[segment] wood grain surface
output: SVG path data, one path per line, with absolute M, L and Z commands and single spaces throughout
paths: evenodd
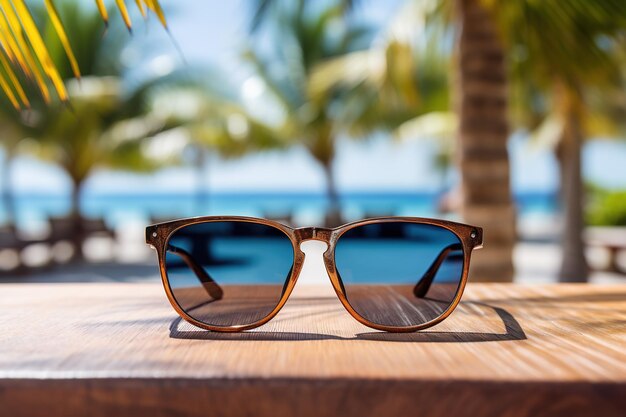
M 461 306 L 443 324 L 415 334 L 391 334 L 376 332 L 358 323 L 343 308 L 329 286 L 297 286 L 290 300 L 276 318 L 255 331 L 239 334 L 219 334 L 200 330 L 178 319 L 166 300 L 161 284 L 0 284 L 0 416 L 216 416 L 227 415 L 260 416 L 451 416 L 623 416 L 626 409 L 626 286 L 573 285 L 525 286 L 506 284 L 469 284 Z

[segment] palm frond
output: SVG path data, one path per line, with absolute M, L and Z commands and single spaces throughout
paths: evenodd
M 432 1 L 407 2 L 400 10 L 387 29 L 372 43 L 372 47 L 366 50 L 351 52 L 326 60 L 315 67 L 311 77 L 311 94 L 317 100 L 337 87 L 356 88 L 362 85 L 367 85 L 396 103 L 401 101 L 413 106 L 417 106 L 420 92 L 416 85 L 417 63 L 416 57 L 418 48 L 416 44 L 426 38 L 427 22 L 436 4 Z
M 61 101 L 69 101 L 69 96 L 58 67 L 59 63 L 54 62 L 42 35 L 29 9 L 24 0 L 0 0 L 0 86 L 4 93 L 16 109 L 28 108 L 30 103 L 20 78 L 16 73 L 24 74 L 25 82 L 34 82 L 43 100 L 47 103 L 51 100 L 50 85 Z M 50 20 L 63 47 L 75 78 L 80 78 L 80 69 L 72 48 L 70 39 L 53 0 L 43 0 Z M 136 0 L 136 4 L 142 15 L 147 16 L 148 11 L 152 11 L 167 30 L 167 23 L 162 9 L 158 0 Z M 116 0 L 116 4 L 127 27 L 131 30 L 132 22 L 125 0 Z M 108 23 L 109 15 L 103 0 L 95 0 L 99 12 L 106 25 Z
M 569 101 L 558 99 L 562 94 L 580 96 L 582 108 L 582 124 L 587 135 L 618 135 L 624 114 L 611 114 L 621 108 L 618 102 L 624 83 L 623 35 L 626 28 L 626 3 L 612 0 L 572 0 L 560 2 L 537 2 L 525 0 L 483 0 L 493 12 L 506 45 L 511 52 L 509 62 L 512 73 L 512 106 L 516 121 L 533 132 L 534 143 L 554 147 L 562 132 L 562 113 L 567 111 Z
M 272 94 L 283 108 L 286 113 L 291 113 L 296 110 L 298 106 L 302 105 L 302 100 L 298 96 L 297 92 L 292 91 L 291 85 L 281 81 L 286 77 L 283 76 L 279 77 L 275 76 L 267 60 L 262 57 L 251 49 L 244 53 L 244 59 L 251 64 L 256 73 L 262 80 L 265 86 L 270 90 Z
M 620 69 L 611 50 L 606 45 L 613 43 L 617 34 L 623 33 L 626 26 L 626 3 L 612 0 L 598 0 L 591 2 L 584 0 L 572 0 L 560 2 L 536 2 L 524 0 L 501 1 L 491 0 L 482 0 L 490 4 L 500 26 L 507 46 L 513 51 L 513 65 L 522 73 L 532 76 L 545 85 L 550 85 L 557 78 L 573 86 L 596 84 L 615 80 Z
M 253 12 L 250 22 L 250 31 L 254 33 L 258 30 L 273 12 L 277 9 L 293 6 L 294 1 L 292 0 L 283 1 L 279 0 L 254 0 L 252 8 Z M 358 5 L 361 2 L 357 0 L 340 0 L 336 2 L 340 11 L 345 15 L 353 11 Z M 301 8 L 305 7 L 305 3 L 317 3 L 316 1 L 306 0 L 298 0 L 296 7 Z

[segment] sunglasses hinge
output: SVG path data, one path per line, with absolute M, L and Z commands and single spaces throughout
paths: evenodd
M 146 242 L 146 243 L 154 248 L 155 247 L 154 243 L 155 243 L 158 236 L 157 227 L 155 226 L 150 226 L 146 228 L 145 236 Z

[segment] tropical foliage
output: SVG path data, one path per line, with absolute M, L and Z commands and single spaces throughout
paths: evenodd
M 25 0 L 0 0 L 0 87 L 16 109 L 30 107 L 30 100 L 19 74 L 24 74 L 26 78 L 34 83 L 38 92 L 46 103 L 50 103 L 53 90 L 61 101 L 67 101 L 70 97 L 57 66 L 59 62 L 54 60 Z M 43 0 L 52 26 L 70 64 L 74 77 L 80 78 L 81 72 L 79 64 L 72 47 L 72 42 L 68 36 L 65 27 L 54 0 Z M 166 29 L 167 27 L 165 16 L 158 0 L 136 0 L 136 5 L 143 16 L 147 17 L 149 11 L 155 14 Z M 128 29 L 131 29 L 132 24 L 125 0 L 116 0 L 116 4 Z M 95 0 L 96 4 L 104 23 L 108 23 L 109 13 L 103 0 Z
M 324 170 L 327 178 L 327 192 L 330 204 L 327 222 L 336 224 L 339 220 L 339 205 L 333 165 L 338 138 L 342 136 L 366 137 L 376 130 L 389 125 L 395 126 L 410 117 L 406 109 L 395 106 L 382 106 L 376 91 L 369 85 L 359 88 L 332 82 L 327 73 L 342 70 L 346 64 L 355 70 L 355 77 L 362 77 L 361 72 L 368 71 L 337 60 L 335 65 L 342 68 L 334 68 L 332 62 L 348 55 L 356 62 L 369 53 L 368 48 L 372 40 L 372 28 L 350 21 L 345 12 L 352 5 L 341 2 L 324 7 L 312 7 L 312 3 L 301 0 L 293 2 L 263 2 L 260 11 L 264 19 L 254 29 L 258 31 L 267 27 L 267 33 L 272 39 L 271 48 L 251 50 L 245 55 L 268 92 L 268 102 L 274 103 L 282 116 L 276 127 L 277 134 L 286 138 L 292 143 L 303 145 Z M 393 76 L 385 77 L 380 82 L 394 86 L 393 98 L 399 94 L 410 95 L 415 99 L 415 89 L 412 84 L 405 81 L 412 76 L 412 59 L 406 57 L 407 48 L 399 43 L 390 43 L 388 48 L 406 53 L 394 55 L 402 57 L 398 62 Z
M 622 70 L 625 63 L 623 53 L 626 24 L 626 3 L 611 0 L 552 2 L 517 1 L 487 2 L 502 33 L 510 58 L 514 91 L 518 96 L 514 115 L 528 127 L 539 121 L 539 137 L 554 146 L 561 173 L 561 194 L 564 223 L 562 242 L 564 255 L 559 276 L 564 281 L 586 281 L 588 268 L 585 259 L 583 236 L 585 198 L 582 175 L 581 151 L 585 137 L 613 135 L 623 129 L 623 118 L 608 109 L 611 105 L 609 98 L 623 89 L 624 81 Z
M 585 190 L 587 197 L 586 217 L 585 218 L 587 224 L 594 226 L 626 226 L 626 190 L 622 189 L 609 189 L 593 184 L 586 184 Z
M 0 119 L 4 135 L 3 140 L 6 154 L 11 157 L 22 144 L 33 153 L 56 163 L 65 170 L 72 183 L 72 215 L 75 231 L 79 231 L 82 223 L 80 196 L 85 180 L 99 167 L 140 171 L 154 169 L 172 161 L 154 158 L 145 151 L 146 143 L 151 136 L 176 126 L 177 120 L 160 119 L 149 113 L 147 99 L 147 86 L 131 93 L 120 88 L 123 70 L 120 60 L 121 53 L 127 45 L 128 36 L 103 36 L 104 28 L 99 15 L 94 9 L 77 2 L 64 1 L 58 3 L 58 16 L 67 22 L 66 26 L 76 37 L 73 51 L 75 64 L 61 60 L 66 53 L 62 39 L 49 35 L 56 30 L 54 22 L 45 19 L 46 9 L 36 6 L 32 8 L 33 21 L 45 22 L 39 26 L 45 40 L 44 46 L 51 60 L 61 63 L 54 68 L 63 82 L 70 105 L 61 98 L 48 98 L 32 93 L 28 109 L 17 112 L 12 107 L 10 98 L 4 96 L 0 101 Z M 3 188 L 5 208 L 10 214 L 13 207 L 10 190 L 10 158 L 4 163 Z M 76 255 L 81 256 L 83 234 L 76 232 L 75 237 Z M 74 77 L 75 66 L 81 66 L 83 76 L 79 79 Z M 33 85 L 24 83 L 26 91 L 38 89 Z M 17 77 L 28 79 L 25 73 Z M 10 220 L 14 219 L 14 215 L 9 214 Z
M 585 279 L 586 273 L 582 241 L 583 205 L 580 153 L 583 138 L 595 135 L 614 135 L 625 130 L 615 122 L 623 122 L 624 36 L 626 25 L 626 3 L 611 0 L 589 1 L 539 2 L 524 0 L 425 0 L 410 2 L 400 13 L 402 18 L 411 19 L 418 36 L 440 34 L 439 41 L 444 45 L 449 38 L 455 38 L 454 78 L 455 112 L 459 121 L 459 154 L 462 188 L 462 212 L 467 220 L 485 224 L 497 243 L 494 250 L 487 248 L 476 260 L 479 265 L 493 251 L 491 272 L 485 271 L 491 280 L 511 274 L 511 251 L 504 253 L 504 248 L 511 247 L 515 234 L 513 224 L 514 215 L 510 205 L 506 145 L 509 129 L 507 105 L 511 103 L 513 128 L 536 129 L 538 137 L 554 146 L 560 164 L 565 226 L 563 237 L 565 254 L 561 276 L 564 280 Z M 351 83 L 356 88 L 365 81 L 376 85 L 378 91 L 390 91 L 381 81 L 381 69 L 393 69 L 393 54 L 380 52 L 380 46 L 360 55 L 346 56 L 328 64 L 325 74 L 327 83 Z M 418 119 L 403 126 L 404 133 L 419 134 L 425 124 Z M 384 62 L 373 68 L 368 62 Z M 417 63 L 424 53 L 418 52 Z M 380 92 L 381 102 L 386 93 Z
M 216 87 L 175 75 L 146 85 L 129 95 L 118 92 L 120 71 L 102 72 L 99 58 L 86 49 L 99 43 L 100 32 L 80 33 L 82 23 L 103 29 L 110 13 L 101 0 L 95 0 L 100 15 L 77 19 L 58 9 L 55 1 L 0 0 L 0 85 L 5 95 L 3 128 L 6 148 L 12 150 L 9 138 L 31 136 L 80 183 L 95 166 L 123 166 L 134 169 L 151 168 L 145 137 L 176 127 L 176 142 L 210 148 L 230 157 L 250 151 L 297 144 L 304 146 L 326 172 L 332 215 L 339 213 L 333 162 L 339 137 L 365 138 L 378 130 L 393 131 L 401 140 L 425 135 L 439 138 L 442 144 L 437 158 L 442 167 L 456 159 L 461 175 L 460 212 L 468 222 L 486 226 L 491 244 L 474 260 L 475 276 L 488 280 L 512 279 L 512 251 L 515 238 L 515 215 L 511 195 L 507 141 L 512 129 L 531 129 L 534 137 L 553 146 L 560 165 L 565 229 L 562 280 L 585 279 L 585 267 L 582 238 L 584 200 L 581 173 L 581 149 L 584 138 L 624 134 L 626 3 L 614 0 L 535 1 L 531 0 L 408 0 L 388 27 L 376 34 L 353 17 L 356 1 L 257 0 L 252 24 L 253 39 L 245 56 L 252 82 L 262 85 L 264 118 L 236 97 L 218 93 Z M 135 0 L 140 14 L 154 13 L 167 30 L 162 9 L 156 0 Z M 114 2 L 129 30 L 132 24 L 125 0 Z M 45 20 L 32 13 L 37 6 L 45 8 Z M 75 88 L 82 72 L 84 90 Z M 70 98 L 74 114 L 65 109 Z M 13 109 L 33 109 L 18 114 Z

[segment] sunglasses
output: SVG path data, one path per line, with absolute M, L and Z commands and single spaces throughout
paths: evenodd
M 482 246 L 482 228 L 442 220 L 402 217 L 390 217 L 362 220 L 335 228 L 308 227 L 293 228 L 274 221 L 247 217 L 227 217 L 219 216 L 178 220 L 146 227 L 146 242 L 157 251 L 162 280 L 170 303 L 182 318 L 200 328 L 220 332 L 236 332 L 255 328 L 268 322 L 279 312 L 292 292 L 302 268 L 305 256 L 300 247 L 302 242 L 313 240 L 325 242 L 328 246 L 323 256 L 325 267 L 338 298 L 349 313 L 362 324 L 375 329 L 392 332 L 411 332 L 431 327 L 448 317 L 459 302 L 467 281 L 471 252 Z

